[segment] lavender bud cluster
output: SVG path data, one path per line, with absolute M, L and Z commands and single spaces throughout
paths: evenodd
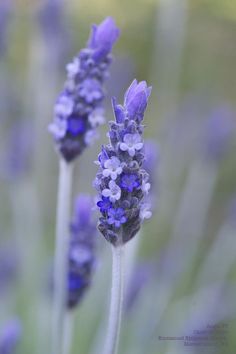
M 115 121 L 110 122 L 110 129 L 108 135 L 111 142 L 107 145 L 102 147 L 102 151 L 99 155 L 97 163 L 99 167 L 94 184 L 99 194 L 99 200 L 97 204 L 102 214 L 100 218 L 98 227 L 100 231 L 109 242 L 116 246 L 127 242 L 139 231 L 142 221 L 147 218 L 151 218 L 151 213 L 146 202 L 146 198 L 150 188 L 149 175 L 142 167 L 145 156 L 142 136 L 144 129 L 142 123 L 144 114 L 151 91 L 151 87 L 148 87 L 145 81 L 138 83 L 135 79 L 125 93 L 123 106 L 117 104 L 115 99 L 113 99 L 113 108 L 115 117 Z
M 90 197 L 86 195 L 81 195 L 76 199 L 75 206 L 74 219 L 70 227 L 70 235 L 71 233 L 69 251 L 69 263 L 67 285 L 68 289 L 67 294 L 67 308 L 70 309 L 74 308 L 79 302 L 90 285 L 95 263 L 95 237 L 97 232 L 96 225 L 92 219 L 92 201 Z
M 108 75 L 108 68 L 111 62 L 111 50 L 119 35 L 119 31 L 112 18 L 108 17 L 99 26 L 93 25 L 90 37 L 86 48 L 81 50 L 71 63 L 67 65 L 67 78 L 64 89 L 58 98 L 55 106 L 53 123 L 49 125 L 49 130 L 52 134 L 55 140 L 58 149 L 63 158 L 68 162 L 70 162 L 83 152 L 86 146 L 90 145 L 97 137 L 96 128 L 105 122 L 103 104 L 105 94 L 103 84 Z

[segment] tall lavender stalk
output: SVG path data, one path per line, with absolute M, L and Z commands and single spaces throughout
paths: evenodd
M 94 25 L 86 48 L 81 50 L 79 54 L 74 58 L 73 62 L 67 65 L 67 71 L 68 75 L 64 88 L 57 101 L 55 106 L 53 123 L 49 125 L 49 130 L 53 135 L 57 149 L 60 155 L 60 162 L 56 235 L 56 247 L 54 277 L 54 283 L 55 287 L 54 296 L 53 323 L 53 354 L 60 354 L 62 349 L 62 336 L 65 311 L 66 293 L 67 257 L 69 245 L 68 228 L 70 213 L 70 198 L 72 183 L 72 176 L 73 162 L 83 151 L 86 147 L 90 145 L 96 136 L 96 129 L 104 120 L 103 103 L 105 95 L 103 85 L 104 81 L 108 74 L 108 68 L 111 62 L 111 57 L 110 52 L 119 35 L 119 31 L 116 26 L 112 18 L 107 18 L 98 26 Z
M 125 244 L 135 236 L 139 230 L 144 219 L 150 217 L 150 213 L 145 202 L 145 197 L 148 193 L 150 186 L 148 182 L 148 174 L 142 167 L 144 156 L 144 144 L 142 138 L 144 127 L 142 123 L 144 112 L 147 106 L 148 99 L 152 89 L 148 88 L 146 82 L 138 83 L 135 79 L 126 92 L 123 106 L 117 104 L 115 99 L 113 99 L 113 106 L 115 118 L 115 122 L 110 122 L 110 128 L 109 133 L 110 143 L 103 147 L 98 159 L 99 169 L 94 184 L 99 194 L 100 199 L 97 204 L 102 214 L 100 218 L 98 227 L 100 231 L 106 239 L 112 246 L 113 263 L 112 270 L 112 281 L 110 311 L 108 331 L 103 354 L 115 354 L 117 350 L 121 319 L 123 295 L 123 256 Z

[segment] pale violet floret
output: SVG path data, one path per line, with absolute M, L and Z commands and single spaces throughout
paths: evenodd
M 150 205 L 145 203 L 141 205 L 140 212 L 139 217 L 140 215 L 141 220 L 147 219 L 151 218 L 152 214 L 152 212 L 150 210 Z
M 54 135 L 56 139 L 60 139 L 64 137 L 66 133 L 67 127 L 67 122 L 66 120 L 62 120 L 58 118 L 56 120 L 51 123 L 48 127 L 48 131 Z
M 112 180 L 116 180 L 119 174 L 120 175 L 122 173 L 122 169 L 120 160 L 116 157 L 114 156 L 104 162 L 104 166 L 103 175 L 104 177 L 108 177 L 110 176 Z
M 104 110 L 102 108 L 98 108 L 91 113 L 88 118 L 90 125 L 91 123 L 92 128 L 95 128 L 99 126 L 104 124 L 105 123 Z
M 84 140 L 87 145 L 90 146 L 99 138 L 99 135 L 97 131 L 93 130 L 90 130 L 86 132 L 85 135 Z
M 82 247 L 82 246 L 78 248 L 75 247 L 74 249 L 72 246 L 71 251 L 71 252 L 70 256 L 72 261 L 76 262 L 77 264 L 81 264 L 89 261 L 91 257 L 91 250 L 90 250 L 86 247 Z
M 143 193 L 147 195 L 148 194 L 151 187 L 151 184 L 145 181 L 143 181 L 142 184 L 141 188 L 143 192 Z
M 128 151 L 128 154 L 133 158 L 136 152 L 142 149 L 143 145 L 141 137 L 138 133 L 135 134 L 126 134 L 123 139 L 123 141 L 124 142 L 120 143 L 120 150 L 124 151 Z
M 76 56 L 73 61 L 66 66 L 67 74 L 68 74 L 68 78 L 69 78 L 73 79 L 77 74 L 79 72 L 80 64 L 79 60 Z
M 113 203 L 119 200 L 121 196 L 121 189 L 112 179 L 109 183 L 109 188 L 104 189 L 102 192 L 102 196 L 109 198 L 109 200 Z
M 56 117 L 64 117 L 66 118 L 72 113 L 73 109 L 74 102 L 73 102 L 72 98 L 66 95 L 61 95 L 58 100 L 55 106 L 54 111 Z

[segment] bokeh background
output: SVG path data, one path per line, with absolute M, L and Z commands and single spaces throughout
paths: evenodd
M 153 142 L 152 149 L 157 158 L 152 165 L 153 188 L 152 192 L 153 218 L 147 222 L 138 238 L 137 256 L 132 262 L 126 261 L 127 287 L 119 353 L 126 354 L 192 354 L 202 351 L 208 354 L 235 354 L 236 308 L 235 298 L 236 284 L 236 112 L 235 108 L 236 86 L 235 64 L 236 60 L 236 3 L 231 0 L 89 0 L 0 0 L 0 216 L 0 332 L 13 319 L 20 321 L 21 333 L 15 349 L 18 354 L 49 353 L 51 312 L 51 278 L 54 249 L 54 237 L 58 166 L 58 157 L 47 129 L 53 115 L 53 106 L 65 80 L 65 66 L 86 43 L 91 24 L 100 22 L 107 16 L 113 16 L 122 34 L 115 48 L 111 74 L 107 84 L 107 120 L 112 119 L 110 100 L 115 95 L 121 102 L 125 90 L 133 79 L 146 80 L 153 90 L 146 116 L 146 128 L 145 137 Z M 92 286 L 75 312 L 75 324 L 72 353 L 101 353 L 100 344 L 106 333 L 106 323 L 109 298 L 111 261 L 110 248 L 101 235 L 97 237 L 97 263 Z M 95 194 L 92 184 L 97 168 L 94 164 L 102 143 L 107 142 L 105 126 L 96 144 L 85 152 L 77 161 L 74 179 L 74 197 L 81 192 Z M 223 325 L 222 338 L 200 348 L 196 345 L 185 347 L 181 341 L 160 340 L 159 336 L 186 336 L 214 325 Z M 131 257 L 132 250 L 127 252 Z

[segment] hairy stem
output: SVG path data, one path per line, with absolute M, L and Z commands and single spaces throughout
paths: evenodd
M 118 246 L 116 247 L 112 246 L 113 263 L 112 268 L 112 279 L 111 298 L 110 307 L 109 322 L 108 331 L 107 335 L 104 349 L 103 354 L 115 354 L 117 351 L 121 320 L 122 309 L 123 297 L 123 256 L 124 246 Z
M 71 192 L 72 184 L 72 177 L 73 165 L 69 164 L 62 159 L 60 161 L 59 179 L 57 208 L 56 225 L 56 242 L 55 253 L 54 276 L 54 290 L 53 313 L 52 351 L 52 354 L 60 354 L 62 350 L 62 344 L 63 326 L 66 308 L 65 309 L 66 295 L 67 261 L 69 242 L 69 238 L 68 229 L 70 217 Z

